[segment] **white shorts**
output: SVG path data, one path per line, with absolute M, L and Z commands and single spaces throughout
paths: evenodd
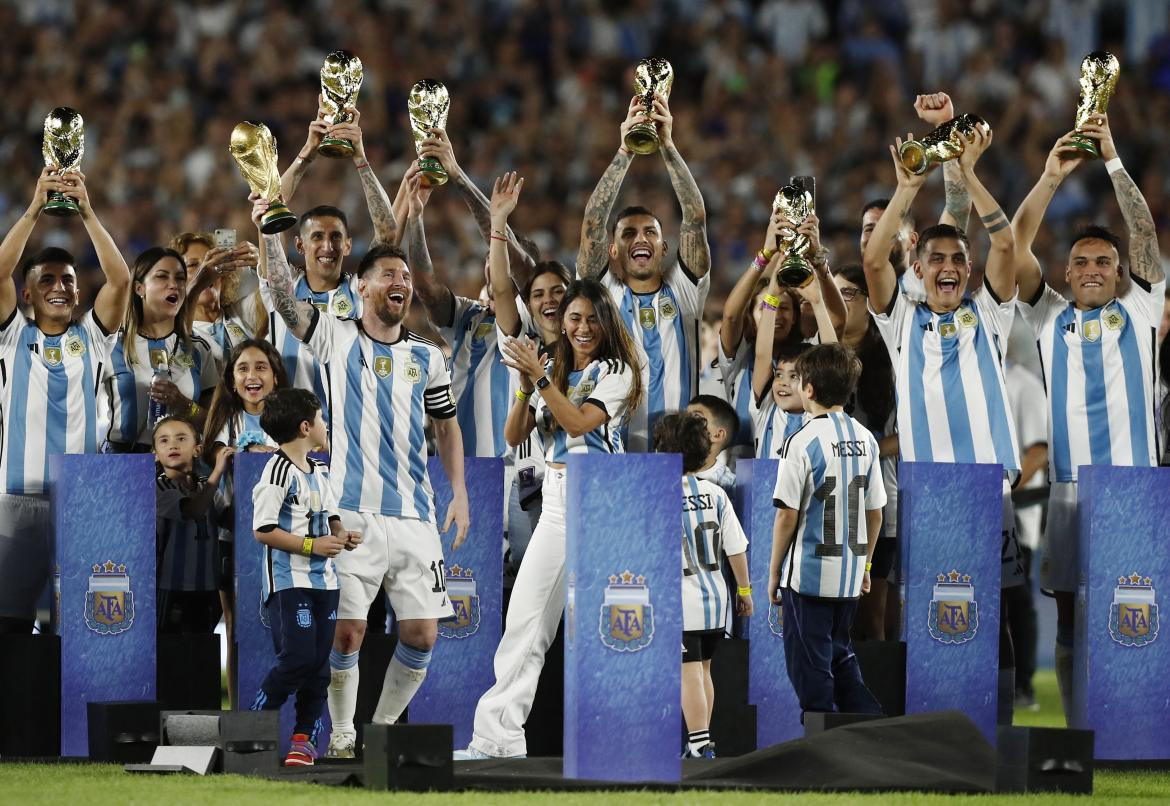
M 1043 556 L 1040 572 L 1040 586 L 1047 590 L 1066 592 L 1076 592 L 1079 570 L 1079 549 L 1078 545 L 1079 525 L 1077 513 L 1077 482 L 1051 482 L 1046 527 L 1042 539 Z
M 454 612 L 446 593 L 444 577 L 445 566 L 440 538 L 435 524 L 415 518 L 404 518 L 364 512 L 354 512 L 341 509 L 339 513 L 345 529 L 362 531 L 363 541 L 352 551 L 342 551 L 335 559 L 340 588 L 340 600 L 337 613 L 339 619 L 366 620 L 371 605 L 381 588 L 385 589 L 396 620 L 453 618 Z

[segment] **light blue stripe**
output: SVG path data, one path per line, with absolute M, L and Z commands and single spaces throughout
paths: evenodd
M 28 424 L 27 420 L 28 398 L 30 386 L 31 364 L 34 354 L 28 348 L 30 338 L 35 340 L 36 334 L 35 325 L 26 325 L 23 335 L 24 337 L 17 349 L 11 378 L 12 390 L 10 397 L 10 410 L 4 413 L 7 457 L 6 491 L 11 494 L 23 494 L 25 490 L 25 441 Z
M 676 340 L 679 364 L 679 384 L 678 399 L 670 404 L 670 411 L 683 411 L 696 390 L 694 386 L 694 378 L 696 367 L 692 365 L 694 360 L 689 347 L 689 343 L 679 302 L 670 286 L 663 284 L 662 289 L 662 295 L 670 299 L 677 313 L 673 320 L 673 328 Z
M 344 361 L 345 381 L 345 392 L 342 398 L 343 406 L 344 434 L 340 434 L 334 429 L 333 439 L 342 438 L 346 440 L 346 455 L 341 499 L 339 503 L 342 508 L 358 512 L 361 507 L 361 492 L 363 473 L 363 460 L 361 438 L 361 416 L 364 408 L 363 363 L 360 340 L 354 340 Z M 382 479 L 395 478 L 392 474 L 388 476 L 384 468 L 379 468 Z M 393 419 L 383 424 L 382 429 L 392 426 Z
M 924 341 L 927 331 L 923 328 L 932 321 L 932 315 L 926 305 L 916 305 L 915 315 L 909 325 L 912 330 L 908 339 L 907 373 L 908 401 L 910 413 L 912 418 L 911 435 L 914 460 L 924 462 L 933 461 L 928 412 L 925 399 L 925 368 Z M 902 450 L 904 458 L 907 453 Z
M 1002 370 L 1001 354 L 990 333 L 981 320 L 977 326 L 974 345 L 992 439 L 996 460 L 1007 470 L 1019 470 L 1016 445 L 1011 431 L 1010 414 L 1004 394 L 1001 390 L 1000 377 Z M 972 457 L 975 447 L 972 443 Z
M 69 416 L 69 381 L 64 352 L 62 349 L 62 360 L 55 366 L 46 366 L 46 375 L 45 448 L 42 479 L 47 481 L 49 477 L 49 456 L 63 454 L 66 450 L 66 439 Z M 43 347 L 51 346 L 61 348 L 63 336 L 45 336 Z
M 136 380 L 132 369 L 126 362 L 124 352 L 124 340 L 120 332 L 112 356 L 115 374 L 112 387 L 113 397 L 113 411 L 120 411 L 118 428 L 113 441 L 126 442 L 135 441 L 137 433 L 133 425 L 138 421 Z
M 940 371 L 941 392 L 948 421 L 948 425 L 955 463 L 973 463 L 975 459 L 974 445 L 967 406 L 967 395 L 962 378 L 961 337 L 956 330 L 954 338 L 939 338 L 942 353 Z M 954 312 L 939 317 L 936 327 L 940 329 L 945 323 L 957 327 L 954 322 Z
M 379 477 L 381 481 L 381 492 L 378 508 L 384 514 L 402 512 L 402 492 L 399 488 L 398 475 L 399 458 L 395 450 L 395 431 L 398 425 L 393 406 L 394 391 L 403 368 L 394 361 L 392 348 L 372 340 L 371 362 L 382 356 L 391 362 L 392 368 L 388 377 L 380 378 L 374 372 L 375 400 L 379 424 L 376 451 Z M 360 442 L 360 420 L 363 410 L 360 406 L 350 409 L 351 395 L 346 396 L 346 430 L 353 436 L 348 448 L 359 457 L 352 462 L 347 460 L 347 468 L 352 465 L 354 477 L 353 487 L 360 492 L 362 477 L 366 471 L 361 455 L 363 448 Z M 356 367 L 360 382 L 361 376 L 373 371 L 373 367 L 361 368 L 361 340 L 354 340 L 347 366 Z M 351 476 L 347 472 L 346 485 L 351 484 Z
M 1054 322 L 1052 334 L 1051 379 L 1051 388 L 1049 392 L 1051 403 L 1053 445 L 1051 446 L 1053 466 L 1055 469 L 1056 481 L 1071 481 L 1073 476 L 1068 415 L 1069 400 L 1068 389 L 1068 369 L 1069 353 L 1064 337 L 1065 327 L 1075 322 L 1074 310 L 1071 303 Z
M 645 295 L 634 295 L 639 309 L 647 308 L 655 313 L 656 326 L 649 329 L 642 329 L 642 344 L 648 359 L 649 385 L 647 391 L 648 433 L 652 435 L 655 425 L 666 409 L 664 382 L 665 378 L 665 364 L 662 351 L 661 336 L 657 323 L 657 310 L 653 303 L 654 295 L 650 295 L 651 305 L 642 305 Z M 641 328 L 640 319 L 637 327 Z
M 1086 324 L 1092 321 L 1100 328 L 1100 309 L 1083 313 L 1079 333 L 1082 337 L 1080 341 L 1080 348 L 1084 369 L 1085 379 L 1084 388 L 1086 397 L 1084 401 L 1089 432 L 1090 462 L 1095 465 L 1107 465 L 1112 463 L 1112 448 L 1109 430 L 1108 405 L 1107 399 L 1103 393 L 1105 389 L 1105 372 L 1102 352 L 1103 340 L 1100 336 L 1094 341 L 1089 341 L 1083 338 Z M 1100 395 L 1095 400 L 1090 394 L 1091 389 Z
M 816 555 L 817 548 L 824 540 L 823 529 L 825 504 L 814 495 L 810 497 L 801 536 L 801 547 L 800 583 L 798 592 L 819 597 L 822 566 L 822 560 Z M 826 459 L 818 439 L 811 439 L 805 448 L 811 471 L 811 485 L 814 493 L 824 482 L 827 470 Z
M 81 382 L 83 384 L 82 395 L 86 420 L 84 440 L 84 449 L 86 453 L 96 453 L 98 449 L 96 399 L 96 383 L 99 379 L 94 378 L 94 369 L 91 362 L 91 353 L 93 346 L 87 331 L 83 328 L 74 326 L 70 329 L 81 341 L 86 348 L 82 356 L 83 372 Z
M 322 500 L 323 493 L 318 476 L 311 472 L 304 476 L 309 488 L 309 498 L 303 502 L 306 510 L 308 525 L 308 536 L 316 538 L 328 535 L 329 531 L 324 510 L 311 510 L 312 492 L 317 492 L 318 501 Z M 308 575 L 310 587 L 322 590 L 327 588 L 325 577 L 328 561 L 325 557 L 314 555 L 308 558 L 309 571 Z
M 411 356 L 419 365 L 422 370 L 421 380 L 413 385 L 411 397 L 411 415 L 409 423 L 409 472 L 414 485 L 414 505 L 420 519 L 428 521 L 433 517 L 431 500 L 427 490 L 428 484 L 426 465 L 426 446 L 424 424 L 426 416 L 424 398 L 425 389 L 429 383 L 430 371 L 430 358 L 427 347 L 420 345 L 411 348 Z
M 1118 342 L 1120 350 L 1125 381 L 1126 398 L 1131 445 L 1131 454 L 1130 461 L 1134 467 L 1150 466 L 1151 449 L 1149 439 L 1153 402 L 1146 397 L 1140 347 L 1138 341 L 1138 335 L 1128 312 L 1123 312 L 1125 323 Z

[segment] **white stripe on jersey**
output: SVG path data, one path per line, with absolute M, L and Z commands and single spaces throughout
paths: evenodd
M 609 419 L 597 428 L 576 438 L 560 428 L 550 429 L 555 418 L 537 389 L 529 407 L 533 409 L 537 430 L 541 430 L 546 448 L 545 461 L 564 463 L 570 453 L 624 453 L 624 447 L 619 430 L 626 418 L 625 399 L 633 382 L 633 370 L 617 359 L 594 359 L 584 369 L 569 372 L 566 398 L 578 408 L 587 401 L 597 405 L 607 413 Z
M 298 537 L 321 537 L 330 534 L 329 517 L 338 516 L 336 501 L 331 490 L 325 465 L 309 457 L 309 473 L 296 466 L 283 451 L 278 451 L 269 459 L 253 492 L 253 529 L 259 531 L 275 526 Z M 278 591 L 291 588 L 338 589 L 339 585 L 333 560 L 316 554 L 308 557 L 288 552 L 265 545 L 264 578 L 264 598 Z
M 843 412 L 831 412 L 814 418 L 788 440 L 780 463 L 774 495 L 774 505 L 798 510 L 797 526 L 781 570 L 781 585 L 801 594 L 826 598 L 854 598 L 860 595 L 868 544 L 865 512 L 884 507 L 886 500 L 876 441 L 870 432 Z
M 1008 471 L 1019 471 L 1018 448 L 1003 379 L 1003 354 L 1013 318 L 1014 300 L 996 303 L 988 286 L 965 298 L 957 311 L 940 314 L 898 292 L 890 314 L 873 314 L 895 367 L 901 458 L 906 461 L 1001 464 Z
M 49 455 L 98 452 L 104 420 L 98 394 L 100 380 L 108 372 L 115 335 L 104 333 L 92 310 L 60 335 L 47 336 L 16 308 L 7 322 L 0 325 L 0 415 L 4 421 L 0 446 L 0 490 L 11 495 L 46 493 Z
M 753 429 L 756 435 L 755 457 L 759 459 L 776 459 L 780 457 L 784 444 L 788 437 L 800 429 L 810 418 L 807 412 L 787 412 L 777 406 L 770 387 L 760 407 L 755 409 L 753 416 Z
M 427 452 L 424 431 L 426 415 L 442 420 L 456 416 L 456 408 L 451 398 L 450 380 L 442 353 L 436 345 L 402 328 L 400 339 L 392 344 L 376 341 L 364 333 L 358 320 L 344 320 L 315 311 L 306 341 L 331 376 L 333 399 L 330 478 L 341 509 L 435 522 L 433 495 L 426 468 Z
M 721 376 L 727 401 L 734 407 L 739 421 L 738 430 L 729 446 L 750 446 L 754 451 L 757 444 L 755 425 L 757 409 L 752 388 L 754 353 L 753 346 L 749 344 L 746 339 L 741 339 L 733 357 L 728 357 L 724 352 L 721 339 L 718 343 L 717 366 Z
M 449 366 L 453 394 L 458 410 L 457 418 L 463 439 L 465 456 L 510 457 L 512 453 L 504 437 L 504 428 L 515 390 L 519 388 L 517 373 L 500 362 L 495 314 L 487 307 L 467 298 L 455 296 L 452 323 L 440 329 L 440 334 L 451 348 L 452 354 Z
M 682 588 L 683 631 L 720 629 L 725 627 L 729 610 L 729 593 L 721 569 L 723 553 L 731 557 L 747 551 L 748 542 L 727 495 L 718 485 L 689 474 L 682 479 L 683 506 L 682 510 L 682 559 L 683 565 Z
M 1081 311 L 1046 284 L 1034 305 L 1019 301 L 1020 314 L 1036 335 L 1049 400 L 1049 455 L 1053 482 L 1075 481 L 1081 465 L 1157 466 L 1154 389 L 1156 385 L 1156 332 L 1162 315 L 1165 281 L 1146 289 L 1136 277 L 1125 295 L 1095 310 Z
M 693 281 L 687 270 L 677 263 L 664 275 L 662 287 L 653 294 L 637 294 L 606 270 L 599 279 L 609 292 L 639 351 L 639 359 L 644 363 L 642 374 L 646 392 L 642 403 L 630 419 L 628 442 L 631 451 L 643 452 L 649 449 L 649 436 L 660 415 L 684 410 L 697 391 L 699 377 L 698 354 L 699 324 L 710 287 L 709 273 Z
M 216 321 L 210 322 L 196 320 L 192 322 L 192 332 L 203 338 L 208 344 L 217 368 L 217 376 L 222 376 L 227 357 L 234 346 L 252 337 L 252 331 L 240 317 L 222 317 Z

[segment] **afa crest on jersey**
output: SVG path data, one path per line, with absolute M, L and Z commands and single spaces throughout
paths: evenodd
M 626 570 L 619 575 L 609 576 L 600 613 L 599 630 L 601 641 L 607 647 L 618 652 L 631 652 L 638 651 L 648 646 L 654 635 L 653 608 L 650 602 L 650 590 L 645 577 Z
M 784 637 L 783 636 L 784 618 L 782 605 L 770 604 L 768 610 L 768 627 L 772 634 L 780 638 Z
M 1151 578 L 1134 572 L 1128 577 L 1119 577 L 1110 608 L 1108 627 L 1112 639 L 1115 643 L 1128 647 L 1140 647 L 1152 643 L 1157 637 L 1159 630 L 1159 610 Z
M 85 345 L 81 338 L 75 334 L 71 334 L 64 340 L 64 348 L 65 354 L 73 358 L 81 357 L 86 351 Z
M 334 296 L 332 303 L 333 313 L 337 318 L 347 318 L 354 312 L 354 308 L 350 301 L 343 295 L 339 293 Z
M 927 622 L 930 636 L 941 643 L 950 644 L 961 644 L 972 640 L 976 635 L 979 623 L 977 602 L 971 576 L 952 569 L 951 572 L 937 574 Z
M 130 629 L 134 622 L 134 599 L 125 565 L 108 561 L 103 564 L 93 564 L 86 595 L 85 622 L 90 630 L 101 635 L 115 635 Z
M 447 569 L 444 575 L 447 594 L 454 611 L 454 617 L 440 622 L 438 626 L 439 635 L 444 638 L 457 639 L 467 638 L 476 633 L 480 627 L 481 615 L 480 598 L 477 594 L 477 588 L 472 569 L 454 565 Z

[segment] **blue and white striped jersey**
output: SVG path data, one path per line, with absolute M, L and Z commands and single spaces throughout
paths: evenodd
M 276 527 L 299 537 L 321 537 L 330 534 L 330 518 L 339 517 L 325 465 L 310 457 L 308 473 L 297 467 L 283 451 L 276 451 L 268 461 L 253 492 L 253 527 L 257 532 Z M 338 589 L 339 585 L 333 560 L 316 554 L 308 557 L 264 545 L 264 600 L 277 591 L 293 588 Z
M 771 389 L 769 389 L 753 415 L 753 429 L 756 435 L 755 444 L 755 459 L 779 459 L 785 441 L 809 420 L 808 412 L 788 412 L 778 407 Z
M 1076 481 L 1080 465 L 1153 466 L 1158 465 L 1155 422 L 1157 331 L 1162 314 L 1165 282 L 1148 287 L 1140 278 L 1134 277 L 1126 294 L 1097 309 L 1081 311 L 1046 284 L 1031 303 L 1019 302 L 1020 314 L 1036 335 L 1049 399 L 1049 452 L 1052 481 Z
M 892 309 L 887 315 L 871 311 L 889 351 L 896 375 L 900 457 L 905 461 L 1001 464 L 1009 474 L 1019 471 L 1018 447 L 1004 385 L 1003 356 L 1013 319 L 1014 299 L 999 303 L 987 285 L 965 299 L 956 311 L 940 314 L 898 292 Z
M 366 335 L 359 320 L 342 319 L 315 311 L 305 341 L 331 376 L 331 481 L 341 509 L 435 522 L 433 494 L 426 468 L 427 452 L 424 432 L 426 416 L 445 420 L 456 416 L 445 359 L 439 347 L 402 327 L 400 340 L 390 343 L 379 342 Z
M 649 450 L 649 436 L 658 418 L 664 414 L 684 410 L 698 389 L 699 371 L 698 348 L 700 321 L 710 286 L 710 273 L 696 279 L 681 263 L 676 263 L 664 276 L 661 288 L 653 294 L 637 294 L 606 270 L 599 279 L 609 292 L 639 351 L 646 394 L 638 410 L 630 417 L 628 447 L 633 453 Z
M 101 438 L 105 413 L 99 402 L 99 386 L 109 367 L 116 334 L 106 333 L 91 310 L 61 335 L 48 336 L 16 308 L 6 322 L 0 324 L 0 415 L 4 424 L 0 444 L 0 490 L 11 495 L 33 495 L 47 492 L 48 456 L 55 454 L 97 453 Z
M 721 568 L 723 553 L 731 557 L 747 551 L 748 541 L 726 493 L 716 484 L 688 474 L 682 478 L 682 560 L 683 564 L 682 589 L 683 631 L 717 630 L 725 627 L 730 606 L 729 592 Z
M 537 389 L 529 405 L 534 412 L 537 429 L 542 432 L 546 448 L 545 461 L 564 463 L 570 453 L 621 453 L 625 452 L 619 431 L 628 414 L 625 410 L 625 399 L 633 382 L 633 369 L 617 359 L 596 359 L 583 369 L 570 372 L 568 379 L 567 398 L 576 408 L 587 402 L 602 409 L 609 417 L 600 427 L 578 437 L 573 437 L 561 428 L 553 428 L 555 418 Z
M 192 330 L 209 344 L 213 358 L 218 369 L 218 373 L 221 377 L 227 357 L 234 346 L 252 337 L 253 331 L 241 317 L 222 317 L 214 322 L 209 322 L 196 320 L 192 322 Z
M 717 366 L 722 378 L 726 399 L 735 408 L 739 425 L 738 430 L 728 447 L 746 446 L 754 448 L 757 444 L 755 426 L 757 408 L 755 404 L 752 386 L 754 363 L 754 347 L 742 338 L 734 356 L 728 357 L 724 352 L 721 339 L 718 343 L 718 353 Z
M 438 330 L 451 349 L 450 372 L 452 389 L 458 411 L 457 418 L 462 433 L 465 456 L 508 457 L 512 454 L 504 437 L 504 427 L 518 381 L 516 374 L 500 361 L 495 313 L 477 301 L 455 296 L 452 322 Z
M 218 571 L 217 563 L 218 523 L 219 515 L 227 505 L 227 499 L 219 492 L 203 515 L 193 519 L 184 519 L 181 510 L 182 502 L 196 494 L 207 482 L 206 477 L 197 478 L 197 487 L 189 489 L 160 472 L 156 478 L 157 583 L 159 588 L 176 591 L 213 591 L 217 589 Z
M 830 412 L 813 418 L 787 441 L 779 467 L 774 495 L 774 505 L 799 511 L 796 528 L 781 569 L 781 585 L 803 595 L 827 598 L 854 598 L 860 596 L 869 540 L 865 512 L 883 508 L 886 500 L 876 441 L 870 432 L 843 412 Z

